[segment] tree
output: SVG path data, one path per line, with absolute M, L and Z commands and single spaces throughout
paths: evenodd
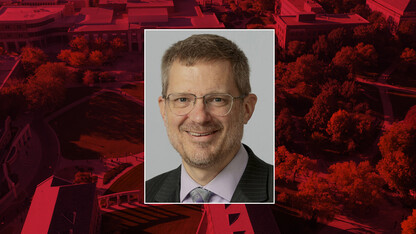
M 303 54 L 306 48 L 306 43 L 304 42 L 299 41 L 295 40 L 296 41 L 290 41 L 288 44 L 287 50 L 287 54 L 292 57 L 296 58 Z
M 89 56 L 89 62 L 94 66 L 102 66 L 106 61 L 106 59 L 104 55 L 101 51 L 97 50 L 95 50 L 91 52 Z
M 405 195 L 409 193 L 409 190 L 416 190 L 416 137 L 416 126 L 412 124 L 409 124 L 404 121 L 402 122 L 394 123 L 387 132 L 384 133 L 378 144 L 382 157 L 382 158 L 377 165 L 377 169 L 383 178 L 391 188 L 396 190 Z
M 330 57 L 329 54 L 329 47 L 326 35 L 320 35 L 313 45 L 312 47 L 315 55 L 319 57 L 321 59 L 326 59 Z
M 108 48 L 108 44 L 102 37 L 98 37 L 93 40 L 93 50 L 103 51 L 104 50 Z
M 402 53 L 400 57 L 404 62 L 411 63 L 416 63 L 416 53 L 414 49 L 410 48 L 405 48 Z
M 35 72 L 35 76 L 38 77 L 36 78 L 49 76 L 63 81 L 67 81 L 72 78 L 72 73 L 64 63 L 55 62 L 55 63 L 48 62 L 48 63 L 42 65 L 37 68 Z
M 294 124 L 293 117 L 288 108 L 283 108 L 285 109 L 281 110 L 277 117 L 275 121 L 275 136 L 276 146 L 286 145 L 292 143 L 294 137 L 293 136 L 296 131 L 295 122 Z
M 71 66 L 78 67 L 85 66 L 88 60 L 87 59 L 87 55 L 85 53 L 79 52 L 72 52 L 70 57 L 69 59 L 69 63 Z
M 78 36 L 76 37 L 69 42 L 70 46 L 73 51 L 86 52 L 89 50 L 88 42 L 86 38 L 82 36 Z
M 24 93 L 30 109 L 35 110 L 51 111 L 60 104 L 64 100 L 65 94 L 65 88 L 62 79 L 51 76 L 32 76 L 28 81 Z
M 126 46 L 126 45 L 123 40 L 120 39 L 122 38 L 117 37 L 115 38 L 114 39 L 110 41 L 110 45 L 113 50 L 117 52 L 115 53 L 119 53 L 124 50 L 125 50 Z
M 413 209 L 412 215 L 408 216 L 406 220 L 404 220 L 401 224 L 402 230 L 402 234 L 412 234 L 416 233 L 416 209 Z
M 333 30 L 328 34 L 327 38 L 329 46 L 329 52 L 331 55 L 332 56 L 344 46 L 349 45 L 352 39 L 350 36 L 350 33 L 344 28 L 340 27 Z
M 356 64 L 355 62 L 357 58 L 357 56 L 356 52 L 353 47 L 347 46 L 346 47 L 342 47 L 340 51 L 337 52 L 335 56 L 332 60 L 332 63 L 336 66 L 342 67 L 347 69 L 350 73 L 355 73 L 356 69 Z
M 346 142 L 350 140 L 354 133 L 354 127 L 355 127 L 353 118 L 351 114 L 344 110 L 338 110 L 338 111 L 334 113 L 328 122 L 326 131 L 331 137 L 332 142 L 340 144 Z
M 378 55 L 376 50 L 374 46 L 370 44 L 358 43 L 355 48 L 357 55 L 357 62 L 356 60 L 357 65 L 356 66 L 361 69 L 374 67 L 377 65 Z
M 414 71 L 415 70 L 414 68 L 416 64 L 416 53 L 414 49 L 410 48 L 405 48 L 402 52 L 400 58 L 399 70 L 404 73 L 410 72 L 410 73 Z
M 47 56 L 44 52 L 44 51 L 38 48 L 32 47 L 23 47 L 21 50 L 21 60 L 23 67 L 25 71 L 28 75 L 32 74 L 38 66 L 47 62 Z
M 284 86 L 292 88 L 297 86 L 299 82 L 304 82 L 308 85 L 312 85 L 312 89 L 316 89 L 318 84 L 324 82 L 323 75 L 323 70 L 324 64 L 320 61 L 312 54 L 304 55 L 297 58 L 295 62 L 290 63 L 287 65 L 287 69 L 281 81 Z
M 334 191 L 336 191 L 338 201 L 345 206 L 354 210 L 359 210 L 367 208 L 371 208 L 377 205 L 381 198 L 383 181 L 375 171 L 368 161 L 361 162 L 357 165 L 354 161 L 337 163 L 330 166 L 329 171 L 328 180 L 334 187 Z
M 287 180 L 291 179 L 293 183 L 296 179 L 296 176 L 300 174 L 305 176 L 309 176 L 310 172 L 315 168 L 316 164 L 316 160 L 312 160 L 300 154 L 295 153 L 291 153 L 287 150 L 285 146 L 278 146 L 275 156 L 275 179 L 282 179 Z
M 361 16 L 366 19 L 368 18 L 371 13 L 371 11 L 367 5 L 363 4 L 359 4 L 357 5 L 349 11 L 352 13 L 355 13 Z
M 60 60 L 68 64 L 69 64 L 69 60 L 71 56 L 72 51 L 68 49 L 64 49 L 66 50 L 61 50 L 61 51 L 57 57 Z
M 92 71 L 88 70 L 86 71 L 85 72 L 83 78 L 83 83 L 86 85 L 91 85 L 97 82 L 98 82 L 98 78 L 96 73 Z
M 411 107 L 407 113 L 404 119 L 405 124 L 414 125 L 416 125 L 416 105 L 415 105 Z
M 332 115 L 338 108 L 337 101 L 339 98 L 338 93 L 335 87 L 332 88 L 324 89 L 315 99 L 312 106 L 309 110 L 307 114 L 305 115 L 305 119 L 308 125 L 312 131 L 323 131 L 327 128 L 327 124 Z
M 90 172 L 83 172 L 79 171 L 75 174 L 74 183 L 75 184 L 79 184 L 92 183 L 96 183 L 98 179 L 98 177 L 96 176 L 92 176 L 92 173 Z
M 337 203 L 335 199 L 334 194 L 328 181 L 323 178 L 314 175 L 301 182 L 298 188 L 299 192 L 297 194 L 296 198 L 295 206 L 300 209 L 304 217 L 316 222 L 318 218 L 326 220 L 332 220 L 338 211 Z
M 400 22 L 397 33 L 401 42 L 402 42 L 404 46 L 410 46 L 414 47 L 416 44 L 416 23 L 408 20 L 407 20 Z

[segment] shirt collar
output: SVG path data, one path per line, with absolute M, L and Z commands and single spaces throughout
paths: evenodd
M 211 181 L 205 186 L 200 185 L 192 179 L 186 171 L 183 165 L 181 165 L 181 179 L 180 200 L 182 203 L 191 190 L 197 187 L 202 187 L 212 192 L 228 201 L 230 201 L 239 182 L 245 170 L 248 160 L 248 154 L 242 144 L 238 152 L 229 164 Z

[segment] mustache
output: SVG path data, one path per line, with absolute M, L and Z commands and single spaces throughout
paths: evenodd
M 184 131 L 199 132 L 208 132 L 217 131 L 223 128 L 220 124 L 211 123 L 211 124 L 204 125 L 192 124 L 185 124 L 181 126 L 180 125 L 180 130 Z

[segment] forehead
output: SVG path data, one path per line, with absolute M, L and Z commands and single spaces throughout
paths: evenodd
M 230 62 L 223 60 L 217 61 L 199 61 L 190 66 L 176 60 L 171 66 L 168 77 L 169 77 L 167 93 L 185 93 L 183 92 L 193 93 L 197 95 L 204 95 L 208 93 L 223 93 L 238 94 L 238 90 L 235 82 L 232 76 L 232 71 Z

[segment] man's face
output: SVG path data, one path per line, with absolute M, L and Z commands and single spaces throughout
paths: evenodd
M 170 141 L 173 146 L 180 154 L 184 162 L 189 166 L 200 168 L 206 168 L 220 164 L 228 163 L 237 152 L 240 146 L 243 133 L 243 126 L 250 118 L 257 100 L 255 94 L 251 94 L 244 99 L 235 99 L 231 110 L 229 114 L 225 116 L 216 116 L 209 113 L 202 99 L 197 99 L 194 107 L 188 114 L 181 116 L 172 113 L 165 100 L 160 97 L 159 102 L 160 109 L 167 131 Z M 198 97 L 214 93 L 226 93 L 235 97 L 241 95 L 231 75 L 231 68 L 229 62 L 225 61 L 207 62 L 198 62 L 192 66 L 186 66 L 176 61 L 172 64 L 169 74 L 169 83 L 167 91 L 167 95 L 174 93 L 189 93 L 194 94 Z

